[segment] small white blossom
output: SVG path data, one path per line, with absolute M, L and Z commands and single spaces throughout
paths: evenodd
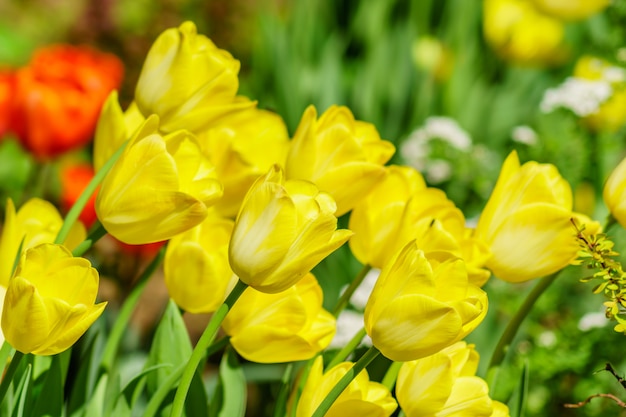
M 575 77 L 569 77 L 559 86 L 546 91 L 541 102 L 540 107 L 542 112 L 547 113 L 561 107 L 571 110 L 578 116 L 583 117 L 595 113 L 606 100 L 611 97 L 613 91 L 610 82 L 603 80 L 591 80 Z
M 452 176 L 452 165 L 448 161 L 437 159 L 437 160 L 428 161 L 426 171 L 426 179 L 432 184 L 439 184 L 451 178 Z
M 371 293 L 378 278 L 380 274 L 380 270 L 373 268 L 367 274 L 360 285 L 355 291 L 352 296 L 350 300 L 351 305 L 355 308 L 359 310 L 364 310 Z
M 341 349 L 364 327 L 364 321 L 363 314 L 349 310 L 343 310 L 337 319 L 336 326 L 336 333 L 329 346 L 331 348 Z M 372 342 L 369 336 L 365 335 L 361 343 L 366 346 L 372 346 Z
M 449 179 L 452 175 L 452 166 L 449 162 L 440 159 L 434 160 L 431 159 L 431 146 L 430 144 L 432 140 L 439 140 L 449 145 L 453 148 L 464 153 L 471 151 L 472 147 L 472 142 L 471 138 L 458 124 L 455 120 L 445 117 L 436 116 L 427 118 L 424 125 L 410 134 L 400 147 L 400 153 L 407 164 L 419 171 L 425 174 L 428 181 L 434 184 L 440 183 Z
M 600 312 L 594 312 L 585 314 L 578 322 L 578 326 L 579 330 L 584 331 L 588 331 L 594 328 L 598 328 L 605 327 L 609 322 L 604 311 Z
M 513 129 L 511 134 L 513 141 L 531 146 L 536 145 L 538 141 L 538 137 L 536 132 L 531 128 L 527 126 L 518 126 Z

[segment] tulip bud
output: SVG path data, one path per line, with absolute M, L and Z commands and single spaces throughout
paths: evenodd
M 353 380 L 332 405 L 325 415 L 327 417 L 343 417 L 348 416 L 371 417 L 390 417 L 397 408 L 397 403 L 385 386 L 379 383 L 370 381 L 367 371 L 363 369 Z M 323 362 L 322 357 L 317 357 L 312 366 L 297 406 L 296 417 L 307 417 L 311 416 L 338 381 L 352 368 L 353 364 L 349 362 L 344 362 L 337 365 L 323 373 Z
M 288 155 L 285 170 L 288 179 L 308 180 L 316 184 L 321 191 L 329 193 L 337 203 L 337 216 L 347 213 L 368 193 L 372 186 L 382 180 L 386 174 L 383 166 L 393 155 L 395 148 L 390 142 L 382 140 L 372 124 L 356 120 L 347 107 L 332 106 L 318 119 L 314 106 L 309 106 L 304 113 L 296 132 Z
M 421 175 L 412 168 L 395 166 L 387 167 L 388 174 L 353 210 L 350 216 L 349 228 L 356 234 L 348 243 L 355 256 L 360 262 L 380 269 L 388 262 L 411 240 L 417 240 L 417 246 L 427 254 L 440 251 L 453 252 L 455 256 L 462 257 L 466 263 L 471 281 L 479 285 L 484 284 L 491 274 L 482 267 L 491 254 L 485 244 L 473 237 L 470 229 L 466 228 L 464 215 L 441 190 L 426 187 Z M 430 233 L 436 228 L 438 233 Z
M 335 317 L 322 308 L 323 293 L 314 276 L 309 273 L 295 285 L 278 294 L 267 294 L 248 288 L 229 312 L 222 325 L 226 333 L 231 336 L 230 342 L 236 351 L 248 360 L 261 363 L 273 363 L 299 361 L 309 359 L 329 345 L 335 333 L 336 325 Z
M 337 230 L 336 204 L 328 194 L 320 192 L 314 184 L 304 181 L 285 181 L 282 170 L 276 164 L 267 174 L 257 180 L 249 190 L 243 202 L 234 227 L 229 249 L 229 258 L 232 269 L 242 281 L 261 292 L 274 293 L 281 292 L 292 286 L 329 254 L 338 248 L 350 238 L 352 232 L 345 229 Z
M 606 182 L 603 191 L 603 198 L 606 205 L 612 215 L 619 223 L 622 227 L 626 227 L 626 157 L 617 166 L 612 172 Z
M 207 130 L 197 134 L 199 144 L 216 169 L 217 178 L 224 185 L 224 195 L 215 205 L 216 210 L 224 216 L 232 218 L 236 217 L 245 195 L 255 180 L 266 173 L 272 165 L 277 164 L 283 166 L 289 146 L 289 136 L 284 122 L 280 116 L 274 113 L 253 107 L 227 116 L 221 119 L 219 123 Z
M 473 345 L 468 345 L 464 342 L 459 342 L 432 355 L 413 361 L 405 362 L 400 369 L 397 381 L 396 394 L 401 407 L 407 417 L 424 417 L 438 415 L 465 415 L 491 417 L 495 411 L 503 414 L 495 414 L 500 416 L 508 415 L 508 409 L 503 404 L 492 401 L 488 394 L 489 389 L 485 381 L 475 375 L 478 362 L 478 356 Z
M 103 181 L 96 200 L 96 211 L 100 221 L 107 231 L 117 239 L 127 244 L 144 244 L 166 240 L 201 223 L 207 215 L 207 207 L 213 204 L 222 194 L 222 186 L 215 178 L 214 169 L 202 154 L 194 136 L 184 131 L 178 131 L 165 136 L 158 133 L 158 117 L 153 115 L 146 120 L 136 133 Z
M 127 110 L 123 112 L 118 101 L 118 94 L 114 90 L 108 97 L 103 106 L 99 117 L 94 136 L 93 157 L 94 170 L 99 171 L 102 167 L 124 143 L 132 136 L 145 120 L 137 108 L 136 104 L 132 103 Z
M 198 35 L 195 25 L 188 21 L 175 28 L 167 29 L 156 39 L 147 56 L 136 85 L 135 98 L 138 108 L 145 117 L 156 114 L 161 118 L 161 128 L 165 133 L 185 128 L 195 133 L 212 124 L 216 119 L 229 113 L 251 106 L 253 102 L 236 97 L 240 64 L 229 52 L 217 48 L 211 40 L 202 35 Z
M 417 249 L 414 240 L 403 248 L 397 256 L 383 268 L 366 305 L 364 318 L 366 330 L 374 345 L 383 355 L 395 361 L 410 361 L 430 355 L 462 339 L 468 334 L 482 321 L 487 311 L 487 294 L 477 286 L 469 283 L 466 269 L 462 259 L 440 253 L 437 260 L 426 258 L 423 251 Z
M 63 224 L 63 219 L 56 208 L 52 203 L 36 198 L 29 200 L 16 212 L 13 202 L 9 199 L 7 204 L 4 224 L 0 241 L 0 285 L 6 288 L 13 271 L 15 260 L 19 258 L 18 250 L 21 244 L 22 253 L 28 249 L 43 243 L 51 243 L 55 241 L 57 235 Z M 81 222 L 75 222 L 70 231 L 64 243 L 66 247 L 72 249 L 82 242 L 86 237 L 85 228 Z
M 214 312 L 223 302 L 237 279 L 230 268 L 228 261 L 228 246 L 234 221 L 210 214 L 201 224 L 172 238 L 167 247 L 164 262 L 164 271 L 165 283 L 171 298 L 175 301 L 178 306 L 191 313 L 203 313 Z
M 544 13 L 556 18 L 569 21 L 573 21 L 585 19 L 609 6 L 611 0 L 532 0 L 535 6 Z
M 23 353 L 33 353 L 39 355 L 53 355 L 64 351 L 74 344 L 101 314 L 107 303 L 94 304 L 97 296 L 99 276 L 97 272 L 85 258 L 74 258 L 69 250 L 60 245 L 46 243 L 32 248 L 25 252 L 7 288 L 2 315 L 2 329 L 6 339 L 15 349 Z
M 499 178 L 486 206 L 481 215 L 476 230 L 476 237 L 487 243 L 493 255 L 487 262 L 487 266 L 497 277 L 510 282 L 521 282 L 551 274 L 563 268 L 576 258 L 578 246 L 571 220 L 573 217 L 595 230 L 599 229 L 597 222 L 592 222 L 585 216 L 572 212 L 573 199 L 570 186 L 560 175 L 556 167 L 550 164 L 539 164 L 533 161 L 520 165 L 516 152 L 512 152 L 504 162 Z
M 564 43 L 565 32 L 564 23 L 559 20 L 539 12 L 533 5 L 531 1 L 523 0 L 484 0 L 483 4 L 484 16 L 484 32 L 486 40 L 499 54 L 505 58 L 521 64 L 540 65 L 548 65 L 559 64 L 568 56 Z

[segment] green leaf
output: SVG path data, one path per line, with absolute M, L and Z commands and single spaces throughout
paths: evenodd
M 519 383 L 517 388 L 512 397 L 510 403 L 510 417 L 524 417 L 528 395 L 529 387 L 529 363 L 528 358 L 526 358 L 524 364 L 520 377 Z
M 162 367 L 153 372 L 148 374 L 147 381 L 148 388 L 150 392 L 155 392 L 162 382 L 166 380 L 172 369 L 183 363 L 186 363 L 192 353 L 192 348 L 186 327 L 178 308 L 171 299 L 158 326 L 154 337 L 146 367 L 148 368 L 157 365 L 171 365 L 171 367 Z
M 30 399 L 31 395 L 30 384 L 31 380 L 32 368 L 32 364 L 30 363 L 26 366 L 26 370 L 22 376 L 16 390 L 17 400 L 17 407 L 13 411 L 13 415 L 16 417 L 23 417 L 25 413 L 25 409 Z
M 51 417 L 58 417 L 62 416 L 63 401 L 64 397 L 63 388 L 63 381 L 62 360 L 59 355 L 54 355 L 50 363 L 48 370 L 37 379 L 42 379 L 41 387 L 41 391 L 36 401 L 31 417 L 38 417 L 42 416 Z M 38 380 L 35 385 L 39 385 Z
M 171 365 L 167 364 L 158 364 L 153 366 L 152 366 L 145 369 L 139 374 L 133 377 L 126 385 L 119 394 L 120 397 L 124 397 L 128 404 L 133 404 L 133 399 L 136 398 L 136 389 L 139 388 L 143 384 L 140 384 L 144 377 L 157 370 L 164 367 L 171 368 Z
M 218 386 L 222 386 L 221 392 L 222 396 L 221 407 L 218 417 L 244 417 L 246 409 L 247 397 L 247 390 L 246 379 L 240 365 L 236 354 L 233 349 L 227 349 L 221 360 L 219 371 L 219 382 Z

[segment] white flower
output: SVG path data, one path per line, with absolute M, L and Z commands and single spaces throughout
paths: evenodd
M 536 145 L 538 141 L 538 137 L 536 132 L 528 126 L 518 126 L 513 129 L 511 134 L 513 141 L 531 146 Z
M 333 348 L 340 349 L 344 347 L 364 326 L 363 314 L 349 310 L 343 310 L 337 319 L 336 326 L 336 332 L 334 337 L 329 346 L 332 350 Z M 369 336 L 365 335 L 362 341 L 362 344 L 369 347 L 372 346 L 372 342 Z
M 611 97 L 613 91 L 609 80 L 591 80 L 575 77 L 568 77 L 563 84 L 555 88 L 549 89 L 546 91 L 541 102 L 540 107 L 542 112 L 547 113 L 561 107 L 571 110 L 578 116 L 583 117 L 595 113 L 606 100 Z
M 373 268 L 367 274 L 360 285 L 355 291 L 352 296 L 350 300 L 351 305 L 358 310 L 362 311 L 364 310 L 370 295 L 378 278 L 380 274 L 380 270 Z
M 601 312 L 593 312 L 585 314 L 578 322 L 578 326 L 579 330 L 584 331 L 588 331 L 594 328 L 598 328 L 605 327 L 609 322 L 606 317 L 604 310 Z

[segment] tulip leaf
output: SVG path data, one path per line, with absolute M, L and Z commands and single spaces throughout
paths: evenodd
M 510 417 L 524 417 L 525 413 L 526 404 L 528 396 L 529 384 L 529 363 L 527 358 L 526 358 L 520 377 L 520 379 L 516 391 L 514 392 L 510 402 Z
M 219 379 L 215 389 L 210 408 L 212 412 L 210 415 L 216 415 L 220 417 L 242 417 L 245 415 L 247 398 L 247 382 L 243 370 L 233 349 L 227 349 L 222 358 L 219 369 Z M 219 410 L 217 414 L 214 411 Z
M 85 411 L 84 415 L 90 417 L 102 417 L 103 415 L 106 392 L 106 389 L 109 377 L 106 373 L 100 379 L 93 394 L 89 400 Z
M 192 348 L 188 333 L 180 311 L 174 302 L 170 300 L 167 306 L 163 316 L 156 330 L 146 367 L 152 367 L 158 364 L 171 365 L 170 367 L 161 367 L 153 372 L 147 374 L 147 383 L 149 391 L 153 393 L 169 375 L 176 366 L 187 362 L 192 352 Z
M 171 299 L 156 330 L 146 367 L 152 367 L 156 365 L 172 365 L 167 367 L 160 367 L 147 374 L 146 381 L 149 391 L 152 395 L 161 385 L 165 383 L 172 372 L 180 365 L 186 364 L 191 355 L 192 347 L 188 332 L 179 309 Z M 201 377 L 196 373 L 189 389 L 185 405 L 189 415 L 208 415 L 208 399 Z M 163 401 L 162 407 L 166 406 L 172 399 Z
M 32 364 L 30 363 L 26 366 L 26 370 L 22 376 L 16 390 L 17 400 L 17 406 L 14 410 L 13 415 L 16 417 L 23 417 L 24 415 L 25 407 L 30 403 L 26 401 L 28 396 L 29 398 L 31 393 L 30 386 L 32 370 Z
M 128 404 L 133 404 L 133 399 L 136 398 L 136 390 L 142 385 L 141 383 L 147 375 L 159 369 L 164 367 L 171 368 L 170 364 L 156 364 L 158 365 L 151 366 L 145 369 L 140 373 L 132 378 L 126 385 L 119 393 L 119 397 L 123 396 Z
M 38 378 L 43 380 L 41 387 L 41 393 L 35 403 L 31 417 L 38 417 L 42 416 L 51 417 L 60 417 L 62 414 L 64 396 L 63 389 L 63 382 L 62 357 L 58 355 L 53 356 L 47 371 Z
M 92 326 L 78 344 L 72 348 L 72 357 L 70 363 L 70 368 L 76 366 L 77 368 L 69 372 L 67 384 L 70 390 L 70 396 L 68 402 L 68 415 L 72 415 L 77 410 L 82 409 L 92 396 L 96 385 L 98 382 L 98 372 L 100 348 L 102 340 L 99 331 L 94 331 L 95 326 Z

